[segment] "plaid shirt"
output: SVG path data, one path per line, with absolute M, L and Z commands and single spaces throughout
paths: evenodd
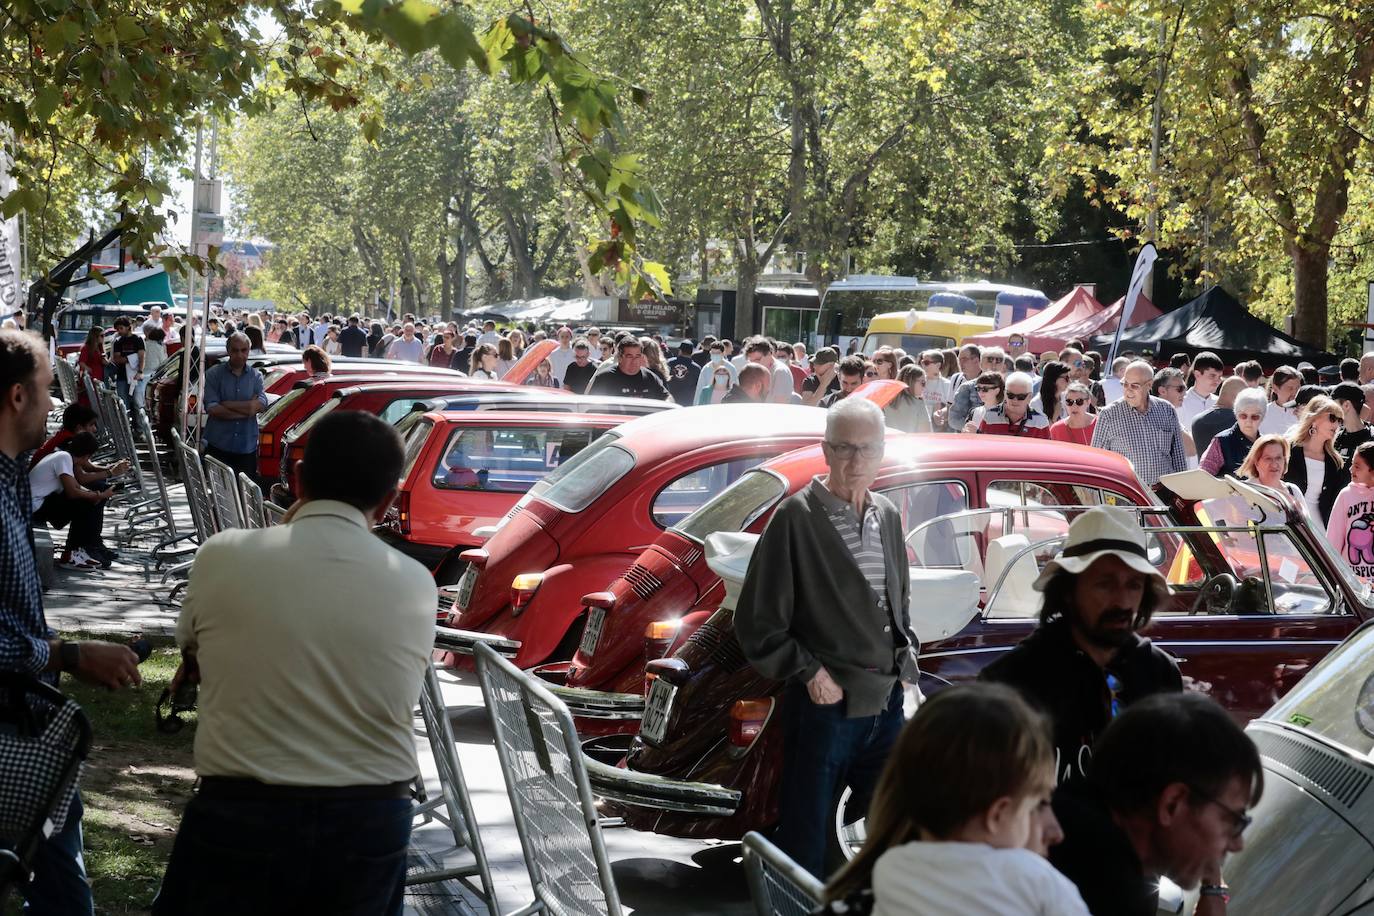
M 21 671 L 39 675 L 48 664 L 49 654 L 48 640 L 55 635 L 45 621 L 31 527 L 31 492 L 27 470 L 28 454 L 20 454 L 18 461 L 0 452 L 0 670 Z M 47 674 L 42 679 L 55 684 L 56 674 Z
M 1150 395 L 1147 410 L 1143 415 L 1124 399 L 1112 403 L 1099 412 L 1091 445 L 1119 453 L 1131 462 L 1141 482 L 1151 488 L 1163 475 L 1188 469 L 1182 439 L 1182 431 L 1176 410 L 1169 403 Z

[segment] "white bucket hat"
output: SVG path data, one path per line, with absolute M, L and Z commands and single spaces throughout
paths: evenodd
M 1171 593 L 1164 575 L 1149 561 L 1146 535 L 1136 520 L 1135 513 L 1125 509 L 1100 506 L 1085 511 L 1070 524 L 1067 539 L 1060 553 L 1048 562 L 1034 584 L 1036 591 L 1043 591 L 1049 581 L 1059 569 L 1076 575 L 1082 573 L 1102 556 L 1114 556 L 1133 569 L 1151 578 L 1151 585 L 1160 600 Z

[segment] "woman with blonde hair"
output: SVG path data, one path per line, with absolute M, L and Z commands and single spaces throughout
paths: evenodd
M 1302 493 L 1314 526 L 1325 536 L 1326 525 L 1338 494 L 1350 481 L 1349 473 L 1334 446 L 1334 440 L 1342 425 L 1344 415 L 1342 409 L 1328 397 L 1318 396 L 1311 400 L 1297 425 L 1289 434 L 1290 454 L 1284 480 L 1294 484 Z
M 518 361 L 523 355 L 525 350 L 525 335 L 523 331 L 518 328 L 512 328 L 507 336 L 511 343 L 513 358 Z
M 663 380 L 667 380 L 667 367 L 657 342 L 648 336 L 640 338 L 642 356 L 645 362 L 645 366 L 655 373 Z
M 516 360 L 511 339 L 507 337 L 498 338 L 496 346 L 497 350 L 497 378 L 504 377 L 507 371 L 515 364 Z

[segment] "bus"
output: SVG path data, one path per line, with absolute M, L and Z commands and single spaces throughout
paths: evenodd
M 148 314 L 150 307 L 155 305 L 161 308 L 163 314 L 171 314 L 180 320 L 184 320 L 185 308 L 169 308 L 162 302 L 153 301 L 134 305 L 106 303 L 77 302 L 63 305 L 54 316 L 58 345 L 79 345 L 84 342 L 87 333 L 93 326 L 100 326 L 108 333 L 117 317 L 128 317 L 135 326 L 135 331 Z
M 1040 290 L 985 281 L 969 282 L 924 281 L 908 277 L 854 274 L 829 286 L 821 303 L 816 325 L 815 346 L 836 346 L 843 355 L 851 341 L 864 337 L 871 318 L 879 314 L 912 311 L 945 312 L 995 318 L 999 306 L 1007 306 L 1008 324 L 1049 305 L 1049 299 Z

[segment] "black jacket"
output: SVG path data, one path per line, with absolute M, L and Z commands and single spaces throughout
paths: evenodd
M 1136 636 L 1132 643 L 1120 649 L 1105 671 L 1075 644 L 1067 621 L 1060 616 L 1044 625 L 980 673 L 982 679 L 1013 685 L 1051 718 L 1056 750 L 1056 773 L 1060 783 L 1085 776 L 1091 747 L 1112 720 L 1112 697 L 1106 675 L 1114 675 L 1121 685 L 1116 697 L 1121 707 L 1158 692 L 1182 692 L 1182 679 L 1175 660 L 1144 637 Z
M 1233 424 L 1230 428 L 1215 435 L 1212 441 L 1217 442 L 1224 462 L 1217 476 L 1233 475 L 1237 473 L 1253 446 L 1255 440 L 1248 439 L 1237 424 Z M 1199 455 L 1206 449 L 1199 448 Z
M 1146 876 L 1141 860 L 1128 836 L 1115 822 L 1108 807 L 1088 781 L 1080 781 L 1059 787 L 1053 798 L 1053 809 L 1064 833 L 1064 840 L 1050 849 L 1049 860 L 1058 870 L 1073 882 L 1093 916 L 1154 916 L 1157 911 L 1157 884 Z
M 1322 486 L 1318 498 L 1318 505 L 1323 525 L 1327 524 L 1338 493 L 1351 481 L 1348 467 L 1339 467 L 1330 454 L 1324 454 L 1325 470 Z M 1305 493 L 1308 481 L 1305 457 L 1300 446 L 1295 444 L 1289 458 L 1288 467 L 1283 479 L 1295 485 L 1300 491 Z

